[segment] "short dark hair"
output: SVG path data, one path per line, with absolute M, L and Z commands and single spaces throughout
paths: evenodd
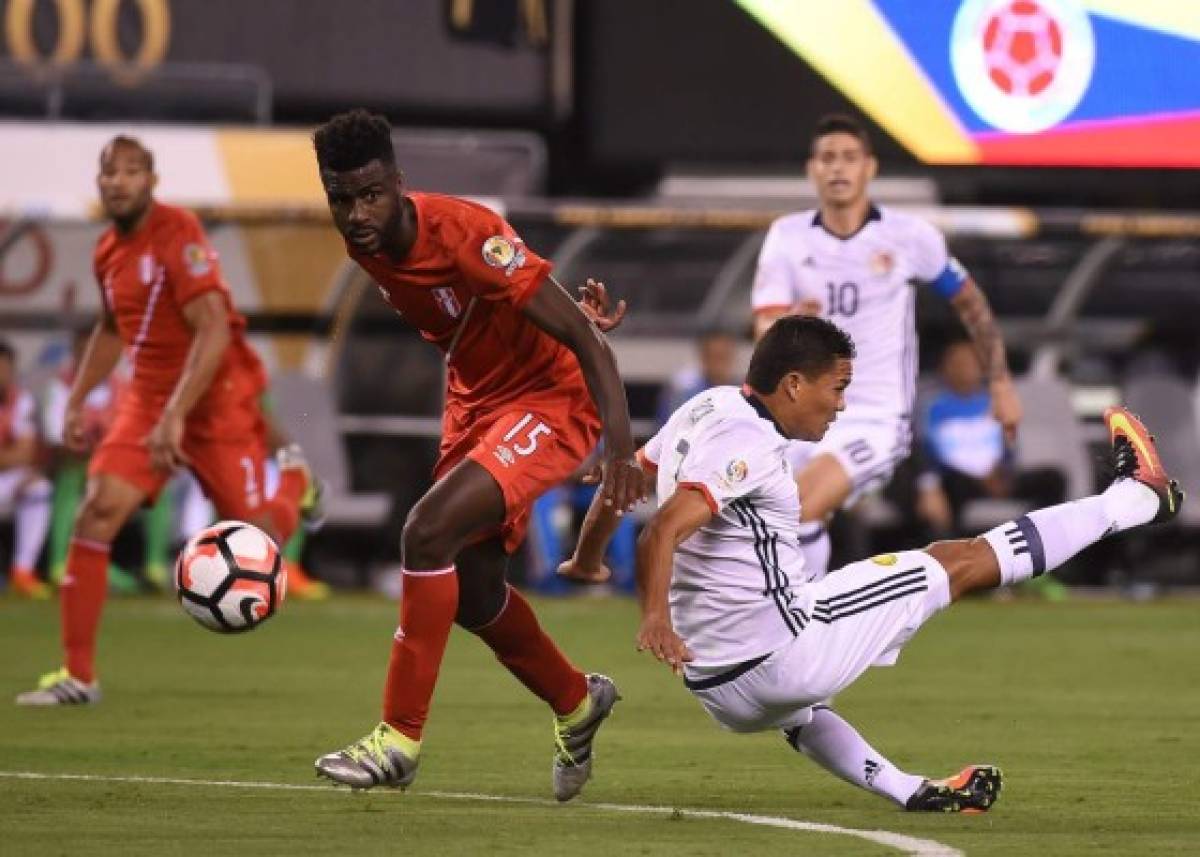
M 363 109 L 357 109 L 335 115 L 315 130 L 312 140 L 320 169 L 341 172 L 358 169 L 375 159 L 394 167 L 395 161 L 390 124 L 386 118 Z
M 9 341 L 0 339 L 0 359 L 6 358 L 11 362 L 15 364 L 16 362 L 16 351 Z
M 100 158 L 102 164 L 105 153 L 119 146 L 129 147 L 138 151 L 143 156 L 148 172 L 154 172 L 155 165 L 153 153 L 138 138 L 122 134 L 113 137 L 101 150 Z
M 859 140 L 868 155 L 873 154 L 873 149 L 870 137 L 864 125 L 856 118 L 847 114 L 827 114 L 819 119 L 815 127 L 810 140 L 810 154 L 814 153 L 818 141 L 822 138 L 829 135 L 839 133 L 847 134 Z
M 768 394 L 775 391 L 783 377 L 790 372 L 798 372 L 809 380 L 813 380 L 831 370 L 838 358 L 852 359 L 855 355 L 854 345 L 848 334 L 826 319 L 801 315 L 789 315 L 778 318 L 754 348 L 746 378 L 747 384 L 758 393 Z

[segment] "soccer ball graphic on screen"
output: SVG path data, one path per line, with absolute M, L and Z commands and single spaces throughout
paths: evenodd
M 175 568 L 175 580 L 178 597 L 185 612 L 206 628 L 217 632 L 230 633 L 252 630 L 271 616 L 283 601 L 286 591 L 286 574 L 277 545 L 267 534 L 252 525 L 237 521 L 221 521 L 201 531 L 191 538 L 179 555 Z
M 1033 133 L 1054 126 L 1069 116 L 1081 101 L 1091 81 L 1095 63 L 1094 34 L 1087 14 L 1074 0 L 964 0 L 955 17 L 951 35 L 951 64 L 960 92 L 975 113 L 992 126 L 1008 132 Z

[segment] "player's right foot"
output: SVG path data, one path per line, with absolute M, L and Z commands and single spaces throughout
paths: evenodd
M 27 706 L 84 705 L 98 703 L 101 698 L 99 682 L 85 683 L 71 676 L 66 669 L 61 669 L 44 675 L 40 678 L 36 689 L 19 694 L 15 699 L 16 705 Z
M 587 674 L 588 707 L 577 722 L 571 723 L 564 718 L 556 717 L 554 722 L 556 749 L 552 770 L 553 789 L 556 799 L 561 802 L 570 800 L 579 794 L 591 775 L 594 738 L 600 726 L 621 698 L 614 683 L 608 677 L 598 674 Z
M 12 571 L 10 578 L 10 587 L 12 592 L 20 597 L 32 600 L 48 600 L 51 596 L 51 590 L 47 585 L 37 578 L 32 570 L 17 568 Z
M 327 493 L 327 483 L 313 473 L 301 447 L 294 442 L 276 450 L 275 458 L 281 470 L 300 469 L 306 478 L 306 488 L 300 500 L 299 509 L 301 524 L 306 532 L 315 532 L 324 525 L 327 514 L 325 507 L 325 497 Z
M 1136 415 L 1124 407 L 1109 407 L 1104 414 L 1104 422 L 1110 433 L 1114 471 L 1117 478 L 1131 478 L 1152 489 L 1159 498 L 1160 504 L 1158 513 L 1150 523 L 1158 523 L 1170 520 L 1177 515 L 1185 497 L 1184 493 L 1166 471 L 1157 450 L 1155 438 Z
M 341 750 L 322 756 L 315 761 L 316 774 L 355 789 L 367 789 L 380 785 L 405 789 L 414 781 L 418 765 L 419 743 L 408 738 L 386 722 L 381 722 L 370 734 Z
M 942 780 L 927 780 L 905 804 L 906 811 L 958 813 L 970 814 L 986 812 L 999 797 L 1002 786 L 1002 773 L 998 767 L 989 765 L 975 765 L 966 768 L 953 777 Z

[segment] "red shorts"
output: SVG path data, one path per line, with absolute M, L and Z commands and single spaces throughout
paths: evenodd
M 498 532 L 502 536 L 506 552 L 511 553 L 524 541 L 531 505 L 536 498 L 571 475 L 594 449 L 601 435 L 601 424 L 593 402 L 585 389 L 579 394 L 532 395 L 487 413 L 469 412 L 452 401 L 448 403 L 443 421 L 443 436 L 439 459 L 434 469 L 434 481 L 439 480 L 463 459 L 468 458 L 482 465 L 501 487 L 505 502 L 505 519 Z
M 221 381 L 220 389 L 210 391 L 193 410 L 186 422 L 183 449 L 191 463 L 190 468 L 223 519 L 252 520 L 264 502 L 264 466 L 267 453 L 266 430 L 259 403 L 259 389 L 256 384 Z M 121 399 L 115 420 L 89 462 L 88 475 L 109 474 L 128 482 L 144 491 L 152 501 L 173 473 L 153 467 L 145 440 L 161 416 L 163 403 L 130 392 Z

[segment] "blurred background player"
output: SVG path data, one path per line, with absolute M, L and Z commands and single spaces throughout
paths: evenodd
M 32 394 L 17 383 L 16 353 L 8 342 L 0 339 L 0 515 L 14 519 L 14 541 L 8 584 L 15 595 L 34 599 L 49 598 L 49 588 L 36 576 L 36 565 L 49 529 L 51 502 L 51 484 L 37 467 L 40 444 L 36 419 L 36 405 Z
M 978 355 L 970 342 L 956 338 L 944 348 L 939 362 L 938 385 L 922 404 L 916 426 L 924 466 L 917 478 L 917 513 L 934 538 L 976 535 L 963 529 L 962 516 L 966 504 L 977 498 L 1025 500 L 1031 509 L 1063 502 L 1066 488 L 1062 473 L 1052 468 L 1018 469 L 992 408 L 990 391 L 984 381 Z
M 106 590 L 105 578 L 112 542 L 124 522 L 147 500 L 153 500 L 178 466 L 187 466 L 197 476 L 222 517 L 255 523 L 282 543 L 296 527 L 303 505 L 305 516 L 318 516 L 318 489 L 297 447 L 283 450 L 279 494 L 268 500 L 264 492 L 265 427 L 258 401 L 266 382 L 260 361 L 244 340 L 244 319 L 235 312 L 215 255 L 195 215 L 183 209 L 159 203 L 152 196 L 157 181 L 152 154 L 136 139 L 118 135 L 101 150 L 97 182 L 103 210 L 112 223 L 96 245 L 94 267 L 104 306 L 71 390 L 63 425 L 66 446 L 81 450 L 88 441 L 83 402 L 95 384 L 110 375 L 125 350 L 131 367 L 130 387 L 119 402 L 117 416 L 90 460 L 85 500 L 78 513 L 61 590 L 62 640 L 66 665 L 42 678 L 37 689 L 17 696 L 17 704 L 44 706 L 97 702 L 101 696 L 95 670 L 95 643 Z
M 504 578 L 510 556 L 524 538 L 531 501 L 575 471 L 605 433 L 603 500 L 620 515 L 645 494 L 643 474 L 636 461 L 625 394 L 613 354 L 599 328 L 550 275 L 551 265 L 527 248 L 508 223 L 487 208 L 452 196 L 407 192 L 395 161 L 390 124 L 380 116 L 358 110 L 337 115 L 316 130 L 313 143 L 329 206 L 350 257 L 373 278 L 388 302 L 446 355 L 447 389 L 440 456 L 434 470 L 435 483 L 409 513 L 403 531 L 403 590 L 384 694 L 383 720 L 368 737 L 316 760 L 317 773 L 360 789 L 382 784 L 405 787 L 415 779 L 425 721 L 450 630 L 455 622 L 478 636 L 528 689 L 551 706 L 556 716 L 553 788 L 559 801 L 575 797 L 591 774 L 592 739 L 618 698 L 615 686 L 606 676 L 585 675 L 570 663 L 539 624 L 527 601 Z M 624 309 L 619 305 L 614 319 L 599 318 L 605 328 L 614 327 Z
M 950 302 L 970 335 L 988 381 L 993 411 L 1010 442 L 1014 439 L 1022 410 L 1009 373 L 1003 341 L 986 297 L 964 269 L 949 255 L 943 235 L 933 226 L 915 216 L 871 203 L 869 187 L 878 167 L 866 129 L 852 116 L 832 115 L 821 118 L 812 137 L 806 172 L 818 195 L 819 208 L 779 217 L 769 229 L 760 253 L 752 294 L 755 336 L 759 339 L 779 316 L 795 312 L 827 318 L 849 332 L 857 348 L 854 382 L 847 394 L 847 409 L 818 444 L 794 443 L 791 456 L 802 496 L 806 526 L 801 530 L 808 572 L 818 578 L 827 571 L 830 549 L 824 523 L 836 510 L 887 484 L 897 464 L 909 454 L 918 356 L 914 282 L 925 283 Z

